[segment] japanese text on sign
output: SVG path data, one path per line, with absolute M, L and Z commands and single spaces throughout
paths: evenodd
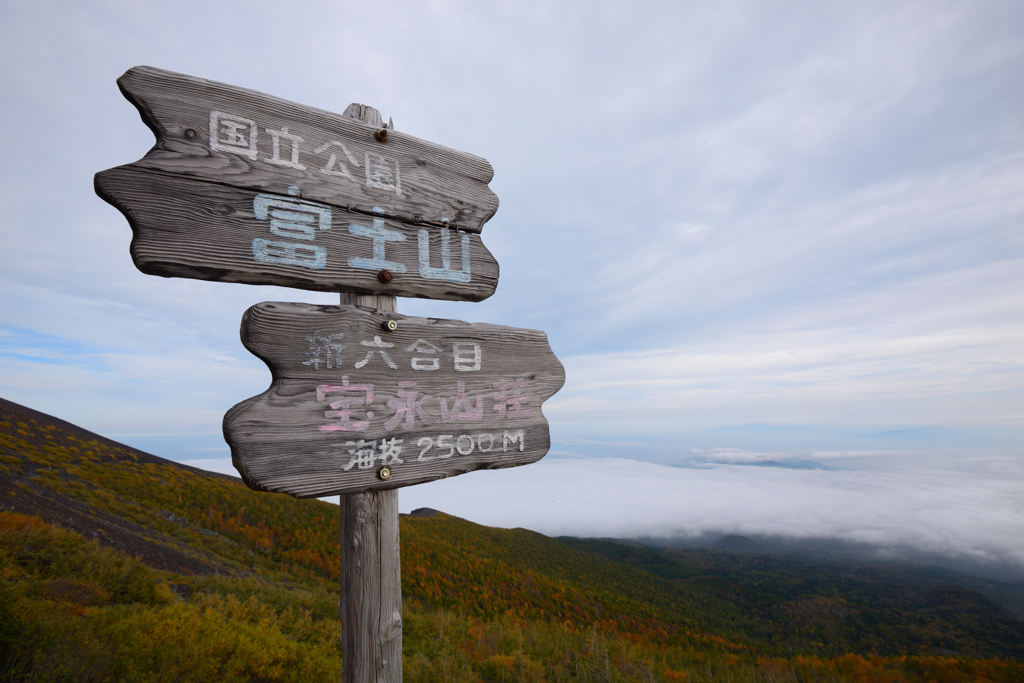
M 390 342 L 383 341 L 379 335 L 373 335 L 371 340 L 361 340 L 354 355 L 358 359 L 351 364 L 356 369 L 361 369 L 373 361 L 394 370 L 400 369 L 392 357 L 401 361 L 403 368 L 407 360 L 411 370 L 427 372 L 440 370 L 442 357 L 451 357 L 453 370 L 460 372 L 478 372 L 482 366 L 482 349 L 480 343 L 466 340 L 452 341 L 441 344 L 451 349 L 448 353 L 438 346 L 421 337 L 403 349 Z M 341 369 L 343 365 L 342 352 L 349 346 L 339 342 L 347 336 L 344 332 L 324 335 L 319 330 L 303 338 L 309 345 L 309 351 L 305 353 L 306 360 L 301 361 L 302 365 L 311 366 L 318 371 L 323 364 L 327 369 Z
M 296 266 L 312 269 L 323 269 L 327 266 L 328 252 L 325 246 L 312 244 L 318 231 L 329 231 L 332 227 L 332 207 L 297 198 L 300 190 L 292 185 L 287 196 L 260 193 L 254 200 L 253 209 L 256 220 L 268 221 L 268 229 L 275 236 L 282 239 L 254 238 L 252 244 L 253 257 L 257 262 Z M 468 283 L 471 279 L 470 238 L 465 234 L 461 234 L 461 264 L 458 270 L 452 269 L 451 229 L 444 227 L 440 229 L 441 267 L 431 266 L 430 233 L 428 229 L 418 229 L 417 238 L 418 272 L 423 279 Z M 348 227 L 348 234 L 369 239 L 368 250 L 371 256 L 352 256 L 347 259 L 347 265 L 353 268 L 372 271 L 386 270 L 400 275 L 408 271 L 406 264 L 386 258 L 386 245 L 390 242 L 405 242 L 406 236 L 400 232 L 386 228 L 384 218 L 372 218 L 372 225 L 351 222 Z M 380 207 L 374 207 L 374 211 L 381 212 Z
M 357 182 L 354 176 L 358 175 L 365 186 L 392 192 L 401 197 L 402 193 L 399 163 L 397 159 L 367 151 L 363 153 L 361 161 L 341 141 L 333 140 L 311 150 L 307 147 L 305 153 L 317 158 L 318 173 L 331 177 L 342 177 L 352 182 Z M 226 152 L 240 155 L 252 160 L 260 159 L 259 150 L 260 126 L 253 120 L 233 114 L 219 111 L 211 111 L 209 123 L 209 143 L 211 151 Z M 274 165 L 303 170 L 308 168 L 302 161 L 304 138 L 293 133 L 286 126 L 279 129 L 262 128 L 270 138 L 270 156 L 263 156 L 261 160 Z M 355 175 L 348 167 L 355 169 Z
M 211 151 L 231 153 L 278 166 L 304 171 L 311 169 L 303 161 L 303 153 L 317 159 L 315 172 L 330 178 L 343 178 L 350 182 L 402 196 L 400 165 L 397 159 L 366 151 L 359 158 L 340 140 L 331 140 L 315 148 L 303 147 L 304 138 L 289 131 L 288 127 L 261 129 L 269 138 L 269 144 L 264 143 L 264 155 L 260 156 L 260 126 L 254 120 L 234 114 L 214 110 L 210 112 L 209 144 Z M 257 262 L 317 269 L 326 268 L 328 256 L 326 247 L 312 244 L 316 235 L 315 225 L 321 230 L 331 230 L 331 210 L 328 206 L 298 199 L 299 189 L 294 186 L 289 188 L 289 197 L 261 193 L 253 203 L 257 220 L 268 220 L 270 232 L 281 239 L 255 238 L 251 246 Z M 421 228 L 417 233 L 418 274 L 425 279 L 467 283 L 471 280 L 470 239 L 463 233 L 460 240 L 461 267 L 453 270 L 450 228 L 442 227 L 440 234 L 440 267 L 430 265 L 430 231 Z M 353 223 L 348 226 L 348 233 L 371 240 L 372 257 L 352 255 L 346 261 L 350 267 L 374 271 L 387 270 L 400 275 L 407 272 L 407 264 L 386 259 L 386 243 L 405 241 L 405 235 L 385 227 L 384 218 L 374 218 L 371 225 Z
M 341 377 L 341 384 L 319 384 L 316 388 L 316 400 L 330 408 L 324 411 L 324 417 L 330 420 L 317 428 L 322 432 L 364 432 L 370 429 L 371 421 L 376 417 L 380 418 L 383 430 L 389 432 L 398 429 L 406 431 L 435 423 L 482 422 L 487 417 L 497 420 L 515 421 L 535 418 L 535 410 L 529 407 L 530 398 L 522 392 L 530 382 L 524 378 L 501 379 L 491 383 L 491 390 L 473 395 L 467 393 L 464 381 L 457 381 L 447 396 L 434 396 L 418 391 L 416 381 L 397 381 L 394 392 L 395 398 L 388 399 L 384 405 L 390 411 L 386 416 L 380 416 L 370 409 L 374 404 L 375 385 L 367 382 L 352 383 L 347 375 Z
M 475 434 L 447 434 L 430 437 L 425 436 L 418 439 L 416 443 L 419 452 L 413 461 L 422 462 L 447 459 L 457 455 L 467 456 L 473 453 L 475 449 L 483 453 L 517 451 L 522 452 L 525 448 L 524 430 L 503 430 L 499 436 L 493 433 L 486 432 Z M 385 438 L 378 441 L 367 441 L 362 439 L 345 442 L 343 446 L 349 456 L 347 463 L 341 467 L 342 471 L 373 469 L 379 465 L 392 467 L 406 462 L 401 456 L 405 448 L 403 439 L 393 438 Z M 436 446 L 437 452 L 431 452 Z

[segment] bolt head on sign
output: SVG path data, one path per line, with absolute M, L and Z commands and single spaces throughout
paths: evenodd
M 477 301 L 494 294 L 499 265 L 479 238 L 484 224 L 495 212 L 499 201 L 487 185 L 494 174 L 488 161 L 376 125 L 241 88 L 140 65 L 128 71 L 117 81 L 123 95 L 134 104 L 156 137 L 156 145 L 139 161 L 96 174 L 95 191 L 126 216 L 134 233 L 130 251 L 137 268 L 148 274 L 327 291 Z
M 242 343 L 269 366 L 273 380 L 267 391 L 234 407 L 224 418 L 224 435 L 232 450 L 233 462 L 247 484 L 257 490 L 285 492 L 298 497 L 313 497 L 401 487 L 478 470 L 509 467 L 535 462 L 547 453 L 550 443 L 548 425 L 541 411 L 542 403 L 560 389 L 566 377 L 543 332 L 488 324 L 403 316 L 352 306 L 322 306 L 294 303 L 260 303 L 243 315 L 241 330 Z

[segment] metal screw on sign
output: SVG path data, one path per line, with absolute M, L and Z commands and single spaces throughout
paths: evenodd
M 394 332 L 397 328 L 397 321 L 393 320 L 388 320 L 383 322 L 381 326 L 385 331 L 390 332 Z
M 388 140 L 388 131 L 385 129 L 380 129 L 375 132 L 374 136 L 376 140 L 382 143 L 386 143 Z
M 377 474 L 379 479 L 386 480 L 390 478 L 391 472 L 390 468 L 386 467 L 383 467 L 379 469 Z
M 378 279 L 381 283 L 385 284 L 390 283 L 393 278 L 393 274 L 388 269 L 381 269 L 378 274 Z

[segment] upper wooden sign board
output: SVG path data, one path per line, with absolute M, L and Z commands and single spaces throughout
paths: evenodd
M 488 324 L 410 317 L 351 306 L 319 306 L 295 303 L 260 303 L 245 312 L 240 330 L 244 346 L 268 364 L 274 380 L 267 391 L 234 407 L 224 417 L 224 437 L 231 447 L 234 465 L 251 488 L 306 497 L 345 494 L 417 484 L 480 469 L 502 468 L 532 463 L 545 455 L 550 445 L 548 426 L 540 405 L 563 386 L 565 375 L 543 332 Z M 396 323 L 392 331 L 383 326 L 389 321 Z
M 488 161 L 398 132 L 373 119 L 368 124 L 350 115 L 334 114 L 241 88 L 148 67 L 134 67 L 117 80 L 122 92 L 139 110 L 143 120 L 156 136 L 156 145 L 137 162 L 96 174 L 96 193 L 126 214 L 134 232 L 132 255 L 139 269 L 152 274 L 254 284 L 270 284 L 322 291 L 347 291 L 475 301 L 491 296 L 497 284 L 498 265 L 479 239 L 483 225 L 497 210 L 498 199 L 487 185 L 494 173 Z

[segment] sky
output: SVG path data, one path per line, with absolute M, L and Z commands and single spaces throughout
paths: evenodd
M 237 339 L 243 310 L 260 301 L 336 302 L 329 293 L 151 277 L 136 271 L 127 252 L 131 233 L 125 218 L 92 192 L 93 173 L 143 157 L 154 139 L 114 83 L 126 69 L 143 64 L 237 85 L 338 113 L 355 101 L 376 107 L 398 130 L 489 159 L 501 205 L 481 236 L 502 267 L 497 294 L 482 303 L 400 300 L 399 312 L 542 329 L 568 372 L 565 388 L 544 405 L 554 443 L 547 459 L 518 472 L 483 472 L 402 490 L 402 510 L 427 505 L 492 525 L 530 527 L 545 533 L 606 536 L 692 536 L 708 532 L 830 537 L 1024 564 L 1024 230 L 1024 6 L 1016 2 L 416 2 L 192 2 L 11 0 L 0 5 L 0 123 L 5 134 L 0 164 L 0 395 L 164 457 L 222 468 L 228 453 L 219 426 L 227 408 L 266 389 L 270 373 Z M 536 492 L 548 477 L 562 482 L 548 499 Z

